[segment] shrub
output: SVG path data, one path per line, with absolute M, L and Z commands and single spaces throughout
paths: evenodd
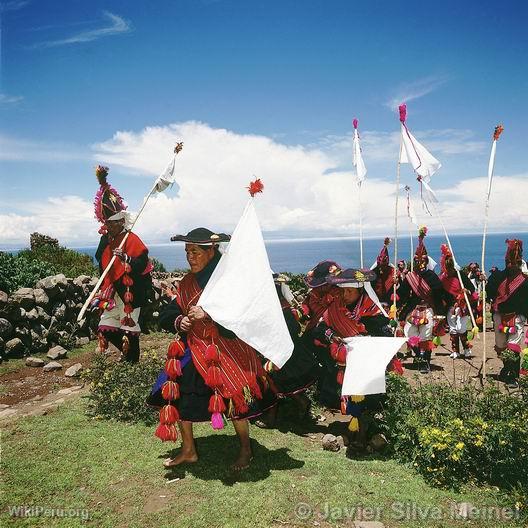
M 166 273 L 167 271 L 165 267 L 162 262 L 161 263 L 158 259 L 151 257 L 150 256 L 150 260 L 153 266 L 153 271 L 156 272 Z
M 18 257 L 32 261 L 38 261 L 48 264 L 56 270 L 56 273 L 62 273 L 68 277 L 76 277 L 80 275 L 86 275 L 93 276 L 98 275 L 98 270 L 94 264 L 91 256 L 63 247 L 46 244 L 31 250 L 27 249 L 20 252 Z
M 47 276 L 53 275 L 57 273 L 56 268 L 50 263 L 37 260 L 29 259 L 22 255 L 13 255 L 9 253 L 0 252 L 0 290 L 11 293 L 21 287 L 33 287 L 37 281 Z
M 468 481 L 491 484 L 506 489 L 526 488 L 528 484 L 528 384 L 524 379 L 519 394 L 505 394 L 493 385 L 482 389 L 469 385 L 458 389 L 444 384 L 429 384 L 412 388 L 404 378 L 389 375 L 387 394 L 378 425 L 389 439 L 392 452 L 399 460 L 413 463 L 415 467 L 431 484 L 456 488 Z
M 163 359 L 158 358 L 154 353 L 143 353 L 141 363 L 115 362 L 106 355 L 98 353 L 95 356 L 91 366 L 83 374 L 83 378 L 90 383 L 89 402 L 89 414 L 95 416 L 127 422 L 142 422 L 148 425 L 154 425 L 158 419 L 157 413 L 151 408 L 146 406 L 145 402 L 153 384 L 164 365 Z

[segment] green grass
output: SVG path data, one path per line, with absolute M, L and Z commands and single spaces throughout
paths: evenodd
M 242 527 L 315 526 L 349 526 L 354 524 L 338 508 L 369 507 L 382 509 L 382 522 L 389 527 L 458 527 L 464 524 L 461 520 L 420 520 L 417 513 L 431 507 L 441 507 L 447 513 L 454 502 L 469 502 L 478 507 L 503 506 L 504 498 L 497 490 L 490 488 L 469 488 L 460 493 L 431 488 L 413 470 L 394 461 L 377 459 L 349 460 L 342 453 L 322 452 L 319 440 L 291 432 L 251 428 L 255 459 L 251 468 L 237 477 L 226 468 L 236 455 L 237 445 L 231 425 L 220 432 L 213 432 L 209 425 L 200 425 L 195 428 L 200 459 L 198 463 L 167 472 L 162 467 L 163 458 L 175 452 L 174 444 L 163 444 L 153 436 L 153 428 L 93 419 L 85 416 L 85 401 L 79 400 L 66 404 L 50 415 L 23 419 L 4 428 L 2 441 L 4 482 L 3 506 L 0 521 L 1 526 L 79 526 L 156 528 L 171 527 Z M 49 518 L 11 519 L 6 512 L 7 507 L 17 505 L 83 509 L 89 511 L 90 521 L 84 522 L 77 518 Z M 334 514 L 334 519 L 312 518 L 304 521 L 295 515 L 295 506 L 304 502 L 316 511 L 325 511 L 328 503 Z M 404 521 L 397 520 L 390 510 L 394 502 L 414 504 L 414 518 Z M 485 527 L 518 526 L 515 522 L 490 521 L 471 521 L 471 526 Z M 168 484 L 170 478 L 181 478 Z

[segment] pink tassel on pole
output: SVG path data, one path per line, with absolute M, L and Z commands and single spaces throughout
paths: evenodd
M 354 129 L 357 129 L 358 127 L 358 122 L 357 118 L 354 118 L 353 121 L 353 125 Z
M 406 104 L 402 104 L 399 106 L 400 122 L 405 123 L 406 119 L 406 112 L 407 114 Z

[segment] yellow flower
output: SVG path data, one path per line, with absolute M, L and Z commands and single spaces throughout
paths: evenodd
M 452 454 L 450 458 L 455 461 L 459 461 L 460 460 L 460 456 L 456 454 Z
M 464 442 L 458 442 L 455 447 L 457 448 L 455 449 L 461 450 L 463 449 L 465 445 Z

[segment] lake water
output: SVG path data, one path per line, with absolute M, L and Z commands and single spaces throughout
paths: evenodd
M 325 259 L 334 260 L 343 267 L 359 267 L 360 259 L 359 240 L 351 238 L 334 238 L 332 239 L 303 239 L 271 240 L 265 241 L 272 269 L 276 271 L 289 271 L 295 273 L 304 273 L 320 261 Z M 451 240 L 457 261 L 463 266 L 472 261 L 481 262 L 482 235 L 451 235 Z M 150 255 L 161 261 L 168 270 L 188 267 L 185 257 L 184 243 L 149 244 Z M 528 234 L 510 234 L 489 234 L 486 243 L 486 267 L 489 271 L 490 266 L 504 267 L 505 238 L 528 238 Z M 383 238 L 364 239 L 364 265 L 369 268 L 376 258 L 383 244 Z M 440 245 L 446 241 L 442 236 L 426 236 L 425 242 L 429 255 L 440 263 Z M 398 258 L 410 259 L 410 239 L 406 237 L 398 240 Z M 95 247 L 74 248 L 93 256 L 95 252 Z M 391 243 L 389 249 L 392 262 L 394 247 Z M 415 248 L 418 241 L 415 237 L 413 243 Z M 439 263 L 435 271 L 439 272 Z

